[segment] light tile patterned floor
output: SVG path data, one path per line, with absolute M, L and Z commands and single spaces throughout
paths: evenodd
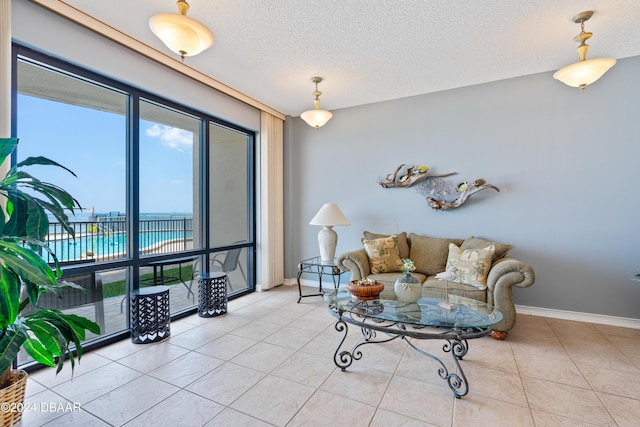
M 470 350 L 463 363 L 471 387 L 468 396 L 455 400 L 445 383 L 437 377 L 435 363 L 399 342 L 364 346 L 363 357 L 344 372 L 334 366 L 333 353 L 340 337 L 333 328 L 334 320 L 319 297 L 307 298 L 297 305 L 297 287 L 282 286 L 267 292 L 255 293 L 230 302 L 228 315 L 204 320 L 196 315 L 171 323 L 171 338 L 157 344 L 135 345 L 127 340 L 85 354 L 71 381 L 68 365 L 57 378 L 51 368 L 30 374 L 26 403 L 30 410 L 23 415 L 23 427 L 80 425 L 87 426 L 316 426 L 341 424 L 351 426 L 586 426 L 637 426 L 640 418 L 640 330 L 629 329 L 520 315 L 506 342 L 484 338 L 470 341 Z M 441 343 L 423 340 L 417 344 L 428 351 L 440 352 Z M 358 340 L 359 331 L 352 328 L 348 340 Z

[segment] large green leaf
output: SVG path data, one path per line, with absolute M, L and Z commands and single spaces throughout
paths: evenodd
M 60 342 L 64 341 L 64 338 L 56 328 L 50 325 L 45 321 L 41 321 L 27 317 L 25 321 L 29 331 L 33 334 L 34 339 L 40 342 L 45 349 L 52 355 L 60 355 Z
M 3 238 L 0 241 L 0 259 L 4 262 L 6 267 L 11 269 L 24 280 L 40 284 L 48 284 L 52 286 L 56 286 L 56 278 L 54 273 L 48 265 L 39 255 L 29 248 L 23 247 L 17 243 Z
M 10 325 L 2 331 L 0 331 L 3 334 L 0 337 L 0 372 L 4 372 L 12 364 L 20 350 L 20 349 L 27 338 L 26 326 L 18 318 L 16 323 Z
M 49 165 L 59 167 L 71 173 L 75 178 L 76 174 L 66 167 L 52 160 L 45 157 L 39 156 L 29 157 L 21 162 L 16 164 L 16 168 L 33 165 Z M 17 145 L 17 140 L 16 143 Z
M 7 207 L 11 207 L 11 213 L 5 224 L 3 235 L 7 236 L 22 237 L 26 237 L 26 222 L 27 206 L 26 201 L 12 197 L 7 202 Z
M 43 346 L 41 342 L 35 339 L 28 337 L 23 344 L 24 347 L 27 352 L 34 360 L 47 366 L 54 367 L 55 365 L 55 360 L 54 355 Z
M 49 231 L 49 222 L 45 210 L 35 200 L 27 201 L 27 213 L 26 232 L 26 236 L 33 239 L 44 241 Z
M 3 267 L 0 270 L 0 330 L 4 330 L 9 325 L 15 321 L 19 312 L 20 300 L 20 284 L 15 275 Z
M 18 138 L 0 138 L 0 163 L 4 161 L 14 150 L 18 143 Z

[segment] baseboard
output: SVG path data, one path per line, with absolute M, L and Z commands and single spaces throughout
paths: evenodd
M 619 317 L 604 315 L 553 309 L 538 307 L 525 306 L 521 305 L 515 305 L 516 312 L 522 314 L 558 319 L 575 321 L 627 328 L 640 329 L 640 319 Z M 301 286 L 318 287 L 318 281 L 301 279 Z M 284 284 L 297 286 L 297 280 L 293 278 L 289 279 L 285 279 Z
M 627 328 L 640 329 L 640 319 L 628 318 L 588 313 L 561 310 L 545 308 L 516 305 L 516 313 L 544 317 L 558 319 L 575 321 Z

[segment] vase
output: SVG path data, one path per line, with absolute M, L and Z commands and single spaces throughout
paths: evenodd
M 396 296 L 397 300 L 405 302 L 415 302 L 421 297 L 422 291 L 422 287 L 418 279 L 417 279 L 410 274 L 405 273 L 395 281 L 394 289 Z

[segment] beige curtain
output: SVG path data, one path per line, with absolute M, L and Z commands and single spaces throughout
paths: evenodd
M 266 290 L 284 283 L 283 196 L 283 120 L 263 111 L 261 115 L 261 126 L 259 147 L 260 153 L 260 166 L 259 207 L 258 248 L 258 267 L 257 290 Z
M 11 38 L 11 0 L 0 0 L 0 137 L 11 137 Z M 0 172 L 3 177 L 10 167 L 10 162 L 8 161 L 0 166 Z M 4 207 L 4 198 L 1 203 L 3 209 Z

